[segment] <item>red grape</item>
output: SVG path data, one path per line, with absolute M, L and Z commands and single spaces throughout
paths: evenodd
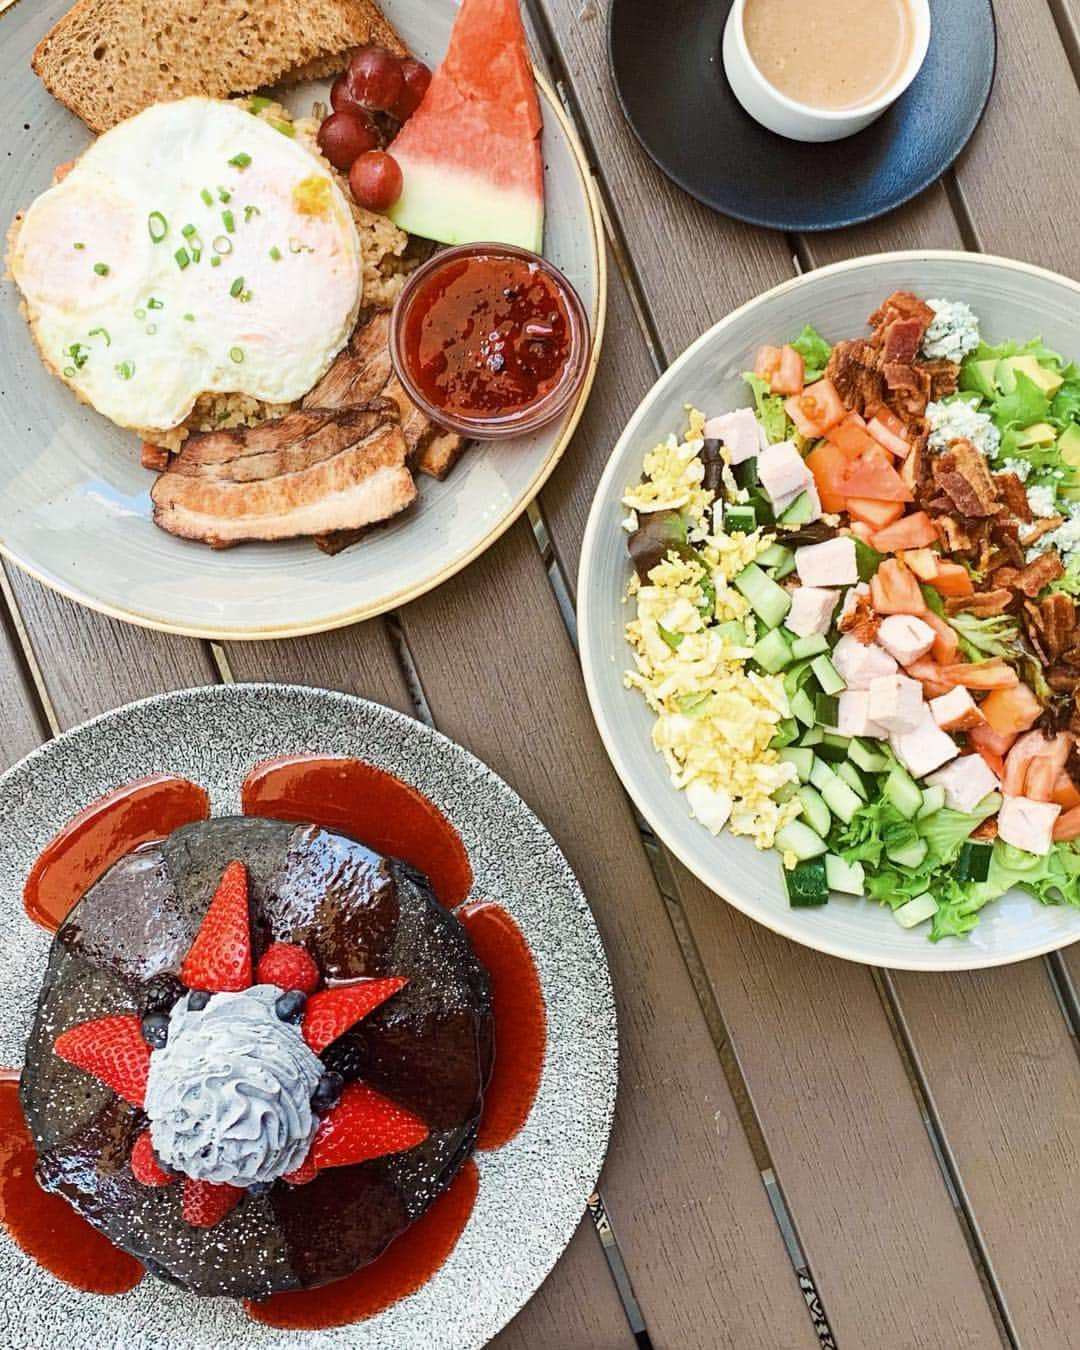
M 373 211 L 387 211 L 399 198 L 403 188 L 403 175 L 399 165 L 392 155 L 382 151 L 369 151 L 356 159 L 352 166 L 349 177 L 352 194 L 359 205 Z
M 342 74 L 333 81 L 330 93 L 330 101 L 334 112 L 355 111 L 358 107 L 349 90 L 347 75 Z
M 359 49 L 352 58 L 347 76 L 349 90 L 357 105 L 370 110 L 389 111 L 394 107 L 401 96 L 403 88 L 403 73 L 400 59 L 384 48 L 371 46 Z
M 359 111 L 339 111 L 331 114 L 322 123 L 317 137 L 319 148 L 332 165 L 343 171 L 348 171 L 359 156 L 377 147 L 379 143 L 378 133 L 367 116 Z
M 401 65 L 403 84 L 402 92 L 392 111 L 393 115 L 401 121 L 406 121 L 418 108 L 431 82 L 432 73 L 429 67 L 414 58 L 406 58 Z

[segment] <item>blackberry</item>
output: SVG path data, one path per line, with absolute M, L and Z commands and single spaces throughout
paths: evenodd
M 200 990 L 192 990 L 188 996 L 187 1006 L 190 1011 L 202 1011 L 208 1004 L 211 996 L 209 992 Z
M 168 1014 L 185 991 L 185 987 L 175 975 L 168 973 L 162 973 L 151 978 L 143 985 L 141 1009 L 143 1014 Z
M 344 1086 L 343 1076 L 339 1072 L 332 1070 L 327 1070 L 320 1079 L 311 1097 L 312 1108 L 319 1114 L 325 1114 L 336 1104 L 340 1097 Z
M 321 1055 L 326 1070 L 338 1073 L 345 1082 L 355 1081 L 363 1077 L 366 1066 L 366 1057 L 361 1045 L 356 1041 L 346 1036 L 335 1040 Z
M 291 990 L 278 997 L 275 1003 L 275 1012 L 280 1020 L 290 1023 L 297 1023 L 302 1019 L 307 1001 L 306 995 L 300 990 Z
M 169 1015 L 164 1012 L 152 1012 L 144 1015 L 141 1021 L 141 1030 L 144 1041 L 154 1049 L 163 1049 L 167 1043 L 169 1028 Z

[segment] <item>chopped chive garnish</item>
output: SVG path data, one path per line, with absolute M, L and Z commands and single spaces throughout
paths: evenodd
M 229 294 L 233 297 L 239 297 L 244 288 L 244 278 L 241 276 L 235 279 L 231 285 Z
M 192 262 L 198 263 L 201 259 L 202 253 L 202 249 L 197 247 L 193 247 L 192 252 Z
M 223 204 L 227 204 L 231 199 L 231 192 L 222 186 L 218 186 L 218 195 L 219 199 Z
M 97 275 L 104 277 L 109 274 L 109 266 L 103 262 L 94 263 L 93 270 Z
M 295 237 L 291 237 L 289 240 L 288 246 L 291 253 L 298 254 L 302 251 L 303 245 L 300 240 L 296 239 Z
M 281 259 L 282 255 L 280 250 L 277 246 L 273 246 L 269 251 L 269 255 L 273 260 L 277 261 Z
M 219 425 L 229 420 L 231 416 L 231 412 L 227 409 L 220 410 L 217 415 L 216 420 Z
M 244 362 L 244 353 L 242 349 L 238 347 L 234 347 L 230 349 L 229 354 L 230 358 L 233 362 L 238 364 Z
M 200 193 L 200 195 L 203 201 L 207 206 L 211 206 L 213 203 L 213 197 L 211 192 L 207 188 L 203 188 Z
M 76 250 L 85 250 L 85 243 L 81 242 L 75 242 L 72 247 Z
M 235 231 L 235 220 L 233 212 L 228 209 L 222 212 L 222 219 L 226 229 L 230 233 Z
M 193 322 L 195 318 L 194 314 L 190 313 L 185 313 L 182 318 L 186 321 Z
M 256 115 L 264 110 L 272 104 L 273 100 L 264 96 L 252 96 L 249 102 L 249 111 Z
M 108 331 L 102 327 L 98 327 L 90 330 L 88 335 L 92 337 L 100 334 L 104 339 L 106 346 L 111 346 L 111 337 Z
M 292 123 L 279 119 L 267 119 L 271 126 L 282 134 L 291 138 L 295 137 L 295 127 Z
M 221 264 L 222 258 L 216 254 L 211 257 L 210 262 L 212 267 L 219 267 Z
M 89 358 L 89 350 L 80 343 L 73 343 L 69 348 L 65 349 L 65 355 L 70 357 L 76 369 L 81 369 L 86 363 Z
M 166 219 L 160 211 L 153 211 L 148 218 L 148 228 L 150 236 L 153 242 L 162 242 L 168 233 L 168 225 Z
M 226 235 L 219 235 L 213 240 L 212 245 L 215 253 L 226 255 L 232 252 L 233 248 L 232 242 Z
M 193 224 L 189 223 L 183 226 L 181 232 L 185 239 L 189 239 L 196 234 L 196 228 Z
M 175 252 L 174 257 L 177 264 L 181 271 L 186 269 L 191 260 L 189 253 L 185 248 L 181 247 Z
M 121 379 L 130 380 L 134 373 L 135 368 L 133 363 L 129 361 L 125 361 L 115 366 L 115 372 Z
M 148 324 L 145 329 L 146 334 L 151 336 L 156 334 L 158 330 L 156 324 Z
M 252 162 L 250 154 L 244 152 L 240 152 L 228 160 L 229 165 L 242 169 L 247 168 Z
M 240 301 L 244 303 L 251 302 L 253 292 L 249 289 L 241 293 L 239 297 Z
M 163 302 L 154 297 L 150 297 L 147 302 L 147 308 L 151 310 L 161 310 L 164 306 Z
M 134 311 L 134 315 L 137 320 L 144 320 L 146 317 L 146 310 L 142 308 L 139 308 Z
M 249 222 L 253 216 L 261 214 L 261 213 L 258 207 L 254 205 L 246 205 L 244 208 L 244 219 L 245 223 Z
M 66 378 L 73 378 L 77 372 L 73 366 L 68 366 L 63 369 L 63 373 Z

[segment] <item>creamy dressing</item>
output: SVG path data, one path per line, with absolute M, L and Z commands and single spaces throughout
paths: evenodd
M 749 53 L 762 75 L 777 90 L 797 102 L 821 109 L 852 109 L 874 101 L 896 82 L 911 55 L 916 28 L 909 0 L 746 0 L 743 25 Z

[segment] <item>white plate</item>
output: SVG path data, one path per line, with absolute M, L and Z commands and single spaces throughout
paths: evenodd
M 579 583 L 578 615 L 581 656 L 592 709 L 612 762 L 637 806 L 672 852 L 709 887 L 765 926 L 810 947 L 858 962 L 916 970 L 960 970 L 1010 963 L 1056 949 L 1080 938 L 1080 912 L 1066 906 L 1048 908 L 1018 889 L 986 907 L 969 937 L 930 944 L 923 929 L 902 931 L 886 909 L 871 901 L 834 896 L 825 908 L 790 909 L 784 894 L 778 855 L 725 833 L 715 838 L 690 816 L 684 794 L 672 788 L 664 761 L 651 745 L 652 716 L 640 694 L 623 688 L 622 674 L 633 662 L 622 633 L 630 611 L 622 601 L 630 574 L 620 497 L 627 485 L 639 480 L 644 453 L 684 423 L 687 403 L 712 414 L 748 403 L 748 391 L 739 374 L 751 365 L 757 346 L 789 338 L 810 322 L 832 341 L 865 333 L 867 317 L 892 290 L 909 289 L 922 296 L 964 299 L 980 317 L 984 337 L 991 342 L 1041 335 L 1050 347 L 1080 358 L 1080 284 L 1046 271 L 1010 260 L 957 252 L 929 251 L 878 255 L 822 268 L 775 288 L 732 313 L 694 343 L 651 389 L 617 442 L 597 491 L 584 538 Z
M 498 538 L 532 500 L 561 457 L 587 398 L 603 328 L 606 282 L 598 207 L 584 155 L 550 87 L 540 82 L 547 213 L 545 253 L 568 277 L 582 296 L 594 335 L 589 380 L 576 406 L 557 422 L 521 440 L 471 448 L 443 484 L 421 476 L 418 505 L 336 557 L 326 557 L 309 541 L 243 545 L 221 553 L 162 532 L 151 521 L 149 491 L 154 477 L 140 467 L 138 441 L 80 403 L 44 369 L 27 330 L 13 281 L 0 281 L 0 550 L 43 583 L 88 606 L 137 624 L 195 636 L 242 639 L 277 638 L 338 627 L 404 604 L 456 573 Z M 84 125 L 49 95 L 30 68 L 31 50 L 71 0 L 18 5 L 0 16 L 4 72 L 0 92 L 0 236 L 14 215 L 48 186 L 55 166 L 81 152 L 91 138 Z M 444 51 L 455 12 L 454 0 L 387 0 L 382 7 L 412 50 L 434 65 Z M 306 85 L 289 92 L 285 101 L 306 114 L 314 97 L 326 98 L 326 86 Z

